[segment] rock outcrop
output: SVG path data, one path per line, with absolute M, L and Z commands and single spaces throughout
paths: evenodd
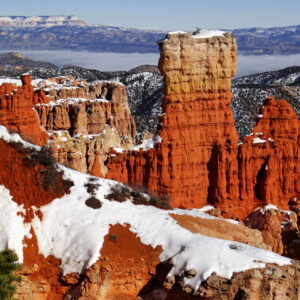
M 234 224 L 227 221 L 229 220 L 215 219 L 206 219 L 198 217 L 193 217 L 186 215 L 182 215 L 170 214 L 177 222 L 181 226 L 192 232 L 197 233 L 208 236 L 218 238 L 235 241 L 254 246 L 255 247 L 270 250 L 272 250 L 272 246 L 265 243 L 263 235 L 261 231 L 254 229 L 259 229 L 253 225 L 254 230 L 247 227 L 242 224 Z
M 15 86 L 8 83 L 5 83 L 0 86 L 0 124 L 5 126 L 10 130 L 18 133 L 31 142 L 38 145 L 42 145 L 47 141 L 48 137 L 45 131 L 40 126 L 38 116 L 32 108 L 35 103 L 46 103 L 48 100 L 42 90 L 33 91 L 34 90 L 31 84 L 31 75 L 23 75 L 21 78 L 22 82 L 22 86 L 20 87 Z
M 91 83 L 87 82 L 85 79 L 76 79 L 72 76 L 62 76 L 50 78 L 46 80 L 42 80 L 37 83 L 38 87 L 42 87 L 45 93 L 51 101 L 55 101 L 61 99 L 73 98 L 96 99 L 104 99 L 109 100 L 115 102 L 127 102 L 128 98 L 127 92 L 124 85 L 119 82 L 115 81 L 95 81 Z
M 107 177 L 136 186 L 143 185 L 159 195 L 168 194 L 173 207 L 200 207 L 209 203 L 229 211 L 228 216 L 244 219 L 254 208 L 272 203 L 286 210 L 289 200 L 293 197 L 299 197 L 300 192 L 299 183 L 300 176 L 299 121 L 295 112 L 287 102 L 282 100 L 267 99 L 252 134 L 239 143 L 230 106 L 231 100 L 231 78 L 235 75 L 236 59 L 236 50 L 235 41 L 230 34 L 208 38 L 201 38 L 188 34 L 177 33 L 167 35 L 165 40 L 160 44 L 161 55 L 159 66 L 165 80 L 165 95 L 163 101 L 163 113 L 159 135 L 163 140 L 152 149 L 145 151 L 126 152 L 107 159 L 108 170 Z
M 131 137 L 120 136 L 117 130 L 108 125 L 105 125 L 104 129 L 97 134 L 83 135 L 81 134 L 71 137 L 68 131 L 55 131 L 50 134 L 49 141 L 50 148 L 54 158 L 61 164 L 82 172 L 91 174 L 95 176 L 102 177 L 106 174 L 107 170 L 103 162 L 107 159 L 107 154 L 111 148 L 126 149 L 134 145 Z
M 292 211 L 281 210 L 273 205 L 269 205 L 263 208 L 259 208 L 252 212 L 245 221 L 245 224 L 251 228 L 257 229 L 261 232 L 263 237 L 264 243 L 268 245 L 270 250 L 276 252 L 285 256 L 291 257 L 295 259 L 299 259 L 300 255 L 299 246 L 299 230 L 297 222 L 297 217 L 296 213 Z
M 122 148 L 126 149 L 133 146 L 136 133 L 136 128 L 127 102 L 128 98 L 126 90 L 123 84 L 115 82 L 99 81 L 90 84 L 84 80 L 76 80 L 71 76 L 64 76 L 41 81 L 37 83 L 39 88 L 43 88 L 50 102 L 36 104 L 35 108 L 40 118 L 41 125 L 47 130 L 50 135 L 50 144 L 53 155 L 58 162 L 82 172 L 87 172 L 94 175 L 102 176 L 106 173 L 107 169 L 104 165 L 109 148 L 114 147 Z
M 278 267 L 273 265 L 269 265 L 264 269 L 254 269 L 243 272 L 235 273 L 231 279 L 225 279 L 216 275 L 210 276 L 202 285 L 198 291 L 194 291 L 189 285 L 182 285 L 181 277 L 174 280 L 170 277 L 164 284 L 167 289 L 160 289 L 160 298 L 155 298 L 155 290 L 141 298 L 145 300 L 165 299 L 166 300 L 188 300 L 199 299 L 203 300 L 218 299 L 222 300 L 235 299 L 255 300 L 266 299 L 287 299 L 296 300 L 300 298 L 299 287 L 299 282 L 300 276 L 299 265 L 298 263 L 292 268 Z

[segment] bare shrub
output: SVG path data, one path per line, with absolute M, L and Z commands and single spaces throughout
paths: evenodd
M 96 190 L 100 187 L 100 184 L 96 183 L 92 183 L 89 179 L 89 182 L 84 185 L 86 188 L 88 193 L 92 195 L 95 195 L 96 194 Z
M 169 209 L 171 208 L 170 204 L 169 197 L 165 195 L 162 196 L 154 195 L 145 187 L 144 186 L 140 186 L 135 189 L 131 189 L 131 188 L 125 185 L 118 185 L 111 188 L 111 193 L 105 197 L 107 198 L 105 199 L 121 202 L 123 202 L 131 198 L 132 198 L 133 203 L 137 205 L 150 205 L 163 209 Z
M 106 196 L 105 198 L 109 200 L 115 200 L 113 201 L 123 202 L 127 200 L 131 197 L 131 190 L 128 186 L 124 185 L 116 185 L 111 188 L 111 193 L 107 195 Z
M 109 234 L 108 237 L 108 239 L 114 243 L 118 242 L 117 241 L 118 236 L 114 234 Z
M 93 208 L 94 209 L 98 209 L 102 207 L 102 204 L 100 200 L 93 196 L 89 198 L 85 201 L 85 204 L 89 207 Z

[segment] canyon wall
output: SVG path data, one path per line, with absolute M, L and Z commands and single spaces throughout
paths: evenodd
M 300 191 L 299 186 L 299 121 L 295 113 L 286 101 L 282 100 L 267 99 L 252 134 L 244 139 L 243 143 L 239 143 L 239 139 L 234 125 L 234 120 L 231 108 L 231 79 L 235 75 L 237 51 L 235 41 L 230 34 L 205 38 L 187 33 L 177 33 L 168 35 L 160 44 L 161 57 L 159 63 L 159 69 L 164 76 L 165 88 L 163 102 L 163 113 L 159 135 L 162 141 L 149 150 L 131 151 L 109 157 L 106 164 L 109 170 L 105 177 L 138 186 L 142 185 L 158 195 L 169 195 L 172 206 L 190 208 L 203 206 L 209 203 L 230 211 L 231 216 L 245 218 L 255 207 L 269 203 L 274 203 L 285 209 L 290 199 L 299 196 Z

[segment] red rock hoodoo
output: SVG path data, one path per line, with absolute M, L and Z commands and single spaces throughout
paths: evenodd
M 21 134 L 26 139 L 37 145 L 42 145 L 48 140 L 48 136 L 44 130 L 40 127 L 38 115 L 32 108 L 35 103 L 43 103 L 48 101 L 42 90 L 34 91 L 34 90 L 31 84 L 31 75 L 23 75 L 21 78 L 22 82 L 22 86 L 20 87 L 15 86 L 8 83 L 5 83 L 0 86 L 0 124 L 12 131 Z
M 169 194 L 172 207 L 200 207 L 209 203 L 231 210 L 231 214 L 243 218 L 257 206 L 272 202 L 284 208 L 291 197 L 299 195 L 299 122 L 295 113 L 286 101 L 270 99 L 266 100 L 260 119 L 251 136 L 246 137 L 244 142 L 238 146 L 238 137 L 234 124 L 233 114 L 230 107 L 231 101 L 231 78 L 235 75 L 236 65 L 236 43 L 230 34 L 209 38 L 198 38 L 188 33 L 182 34 L 167 34 L 166 39 L 160 45 L 161 55 L 159 66 L 165 81 L 165 95 L 163 101 L 163 114 L 159 134 L 162 139 L 153 149 L 127 152 L 111 157 L 107 161 L 108 170 L 107 177 L 136 186 L 143 185 L 159 195 Z

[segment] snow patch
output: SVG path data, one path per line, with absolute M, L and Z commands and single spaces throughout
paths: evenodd
M 261 137 L 257 137 L 253 139 L 253 144 L 261 143 L 265 143 L 268 141 L 260 138 Z
M 4 77 L 6 78 L 0 78 L 0 85 L 2 85 L 4 83 L 9 83 L 17 86 L 21 86 L 22 84 L 21 80 L 17 79 L 9 78 Z
M 173 35 L 180 34 L 185 34 L 188 32 L 182 31 L 175 31 L 167 33 Z
M 220 37 L 224 37 L 224 35 L 226 32 L 218 30 L 210 30 L 200 29 L 197 33 L 193 34 L 193 38 L 203 38 Z
M 28 142 L 27 142 L 21 138 L 19 134 L 13 133 L 9 133 L 8 129 L 5 127 L 0 125 L 0 138 L 9 143 L 11 142 L 20 143 L 26 148 L 34 149 L 36 150 L 40 150 L 41 147 L 39 147 Z
M 95 99 L 77 98 L 68 98 L 66 99 L 60 99 L 55 101 L 51 101 L 47 103 L 39 103 L 35 105 L 38 106 L 50 106 L 52 107 L 61 105 L 65 103 L 68 105 L 79 104 L 81 104 L 85 102 L 90 103 L 106 103 L 111 102 L 111 101 L 104 99 Z
M 97 261 L 104 240 L 104 236 L 108 233 L 110 225 L 119 224 L 129 224 L 131 231 L 137 234 L 143 243 L 152 247 L 161 246 L 163 250 L 160 256 L 161 261 L 171 260 L 174 265 L 169 274 L 180 274 L 189 267 L 197 269 L 197 275 L 191 279 L 186 278 L 185 282 L 196 288 L 208 277 L 214 272 L 223 277 L 230 278 L 233 273 L 252 268 L 264 267 L 266 262 L 275 263 L 281 265 L 290 264 L 290 260 L 274 253 L 239 243 L 206 237 L 202 235 L 193 233 L 179 226 L 169 213 L 186 213 L 190 211 L 180 210 L 162 210 L 151 206 L 135 205 L 129 200 L 121 203 L 105 199 L 105 195 L 110 194 L 110 188 L 118 183 L 106 179 L 93 178 L 93 182 L 102 186 L 96 192 L 95 197 L 101 201 L 102 205 L 101 209 L 92 209 L 84 204 L 89 195 L 84 185 L 92 177 L 60 166 L 64 173 L 64 177 L 73 181 L 74 185 L 71 189 L 69 194 L 55 200 L 49 204 L 40 208 L 43 214 L 42 221 L 36 215 L 32 223 L 38 240 L 39 250 L 44 256 L 53 255 L 61 260 L 61 264 L 64 274 L 83 271 Z M 204 213 L 193 209 L 192 215 L 203 217 Z
M 25 215 L 25 209 L 23 209 L 23 205 L 19 206 L 16 202 L 13 201 L 9 191 L 4 185 L 0 185 L 0 210 L 1 214 L 0 223 L 0 233 L 1 231 L 0 240 L 0 250 L 5 250 L 10 249 L 15 251 L 18 256 L 19 262 L 22 263 L 23 261 L 23 239 L 26 237 L 31 238 L 30 231 L 31 226 L 28 224 L 24 224 L 24 220 L 21 214 Z
M 154 138 L 144 140 L 141 144 L 130 148 L 129 150 L 132 151 L 139 151 L 140 149 L 144 149 L 144 151 L 148 151 L 149 149 L 154 148 L 156 144 L 162 142 L 162 138 L 159 136 L 152 137 Z

